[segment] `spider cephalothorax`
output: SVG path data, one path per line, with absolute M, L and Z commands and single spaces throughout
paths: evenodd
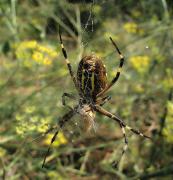
M 101 59 L 93 55 L 86 56 L 82 58 L 79 64 L 77 72 L 77 78 L 73 71 L 69 59 L 68 61 L 67 53 L 62 42 L 61 33 L 59 32 L 60 41 L 63 55 L 65 59 L 69 72 L 74 84 L 79 96 L 79 103 L 73 108 L 69 107 L 70 111 L 66 113 L 63 117 L 58 120 L 59 128 L 62 128 L 66 122 L 68 122 L 75 114 L 79 114 L 86 123 L 86 129 L 88 130 L 94 127 L 95 111 L 114 120 L 118 123 L 122 131 L 124 138 L 125 143 L 123 149 L 122 154 L 117 163 L 119 162 L 125 152 L 127 148 L 128 143 L 125 131 L 125 129 L 129 130 L 138 135 L 142 136 L 146 138 L 150 138 L 139 131 L 126 125 L 124 121 L 118 117 L 101 107 L 109 100 L 110 100 L 110 96 L 105 96 L 105 93 L 116 83 L 119 78 L 124 62 L 124 58 L 119 49 L 110 36 L 110 39 L 113 45 L 120 56 L 120 60 L 119 67 L 117 71 L 115 76 L 110 83 L 107 80 L 106 69 Z M 42 167 L 44 166 L 46 158 L 49 153 L 51 145 L 55 140 L 59 131 L 58 128 L 52 138 L 51 143 L 48 149 L 44 159 Z M 65 101 L 65 97 L 73 99 L 77 98 L 73 95 L 68 93 L 64 93 L 62 97 L 62 105 L 66 105 Z

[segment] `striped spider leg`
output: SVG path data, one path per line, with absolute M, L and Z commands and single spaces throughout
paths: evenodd
M 74 99 L 76 98 L 72 95 L 68 93 L 64 93 L 62 96 L 62 103 L 63 105 L 68 107 L 71 110 L 63 116 L 58 123 L 59 127 L 57 131 L 55 131 L 55 133 L 51 140 L 50 144 L 46 153 L 43 161 L 42 168 L 44 167 L 46 160 L 47 157 L 50 151 L 51 147 L 51 146 L 53 143 L 55 141 L 60 129 L 64 126 L 66 122 L 70 120 L 74 115 L 75 113 L 76 115 L 78 107 L 77 105 L 74 109 L 67 105 L 66 104 L 65 97 L 72 98 L 70 99 Z M 76 78 L 72 69 L 72 67 L 70 61 L 68 59 L 67 53 L 64 47 L 61 35 L 60 28 L 59 30 L 59 36 L 62 52 L 65 59 L 65 61 L 67 65 L 69 72 L 75 86 L 75 87 L 79 93 L 80 94 L 81 94 L 79 89 L 78 86 L 76 79 Z
M 102 106 L 107 103 L 107 102 L 111 100 L 111 96 L 106 96 L 97 100 L 96 104 L 100 104 L 98 105 Z
M 64 58 L 68 68 L 69 72 L 74 84 L 76 89 L 81 97 L 82 95 L 82 93 L 79 88 L 77 83 L 75 75 L 70 62 L 68 59 L 67 51 L 66 50 L 63 43 L 61 35 L 60 28 L 59 29 L 59 37 L 62 51 Z
M 60 129 L 66 124 L 64 123 L 67 123 L 77 112 L 78 106 L 77 106 L 73 109 L 72 109 L 63 116 L 58 123 L 59 127 L 58 130 L 55 131 L 54 135 L 51 140 L 50 144 L 44 157 L 43 163 L 42 164 L 42 168 L 44 167 L 46 160 L 47 157 L 50 151 L 52 145 L 54 141 L 55 141 Z
M 145 135 L 138 130 L 135 129 L 131 127 L 126 125 L 123 120 L 109 112 L 101 107 L 102 106 L 96 105 L 95 107 L 95 111 L 99 112 L 101 114 L 110 118 L 114 120 L 120 125 L 124 138 L 124 142 L 125 142 L 122 153 L 119 159 L 116 163 L 114 161 L 113 164 L 115 166 L 117 166 L 120 161 L 125 153 L 128 147 L 128 141 L 126 136 L 125 129 L 129 130 L 136 134 L 145 138 L 151 139 L 150 137 Z
M 120 62 L 118 70 L 115 77 L 112 79 L 111 83 L 109 83 L 98 95 L 97 93 L 97 97 L 99 97 L 106 93 L 118 80 L 121 72 L 121 70 L 123 66 L 124 62 L 124 58 L 120 51 L 118 47 L 111 37 L 110 38 L 110 39 L 115 48 L 118 53 L 120 57 Z

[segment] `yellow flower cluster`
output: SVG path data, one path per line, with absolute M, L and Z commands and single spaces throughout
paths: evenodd
M 139 28 L 137 24 L 133 22 L 127 22 L 129 23 L 125 23 L 123 27 L 124 28 L 126 32 L 134 34 L 140 34 L 140 35 L 144 34 L 144 30 L 140 28 Z
M 130 60 L 131 64 L 134 69 L 140 73 L 145 73 L 149 66 L 150 62 L 150 58 L 147 56 L 133 56 L 135 57 L 131 57 Z
M 166 119 L 165 123 L 166 122 L 165 126 L 163 130 L 163 135 L 164 135 L 167 142 L 169 143 L 173 143 L 173 103 L 169 101 L 168 100 L 167 109 L 168 107 L 168 111 Z
M 48 65 L 52 64 L 52 60 L 56 58 L 58 55 L 58 53 L 56 51 L 49 47 L 46 47 L 38 43 L 37 41 L 34 40 L 30 41 L 26 41 L 22 42 L 16 46 L 16 55 L 18 59 L 21 59 L 28 62 L 24 64 L 30 65 L 31 67 L 32 62 L 30 62 L 31 59 L 36 62 L 40 64 L 47 65 Z
M 67 144 L 68 142 L 68 141 L 62 132 L 59 132 L 57 137 L 53 144 L 52 145 L 52 146 L 57 147 L 63 144 Z M 51 140 L 54 135 L 53 133 L 49 133 L 47 136 L 47 137 L 44 141 L 43 143 L 46 145 L 50 145 Z
M 32 133 L 33 131 L 43 133 L 47 131 L 49 127 L 50 119 L 52 118 L 48 117 L 45 117 L 45 118 L 35 115 L 36 109 L 36 107 L 34 106 L 28 106 L 23 108 L 23 112 L 19 114 L 18 112 L 15 117 L 17 123 L 16 128 L 16 133 L 21 136 L 23 136 L 27 133 Z

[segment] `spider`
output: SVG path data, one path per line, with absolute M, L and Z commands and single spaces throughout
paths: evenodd
M 93 125 L 94 120 L 96 112 L 108 117 L 108 118 L 112 119 L 118 123 L 122 131 L 124 139 L 124 144 L 122 152 L 120 157 L 118 161 L 113 163 L 116 167 L 118 163 L 126 151 L 128 146 L 128 141 L 126 136 L 125 129 L 129 130 L 136 134 L 145 138 L 150 138 L 139 131 L 125 124 L 125 122 L 117 116 L 104 109 L 102 106 L 108 101 L 110 100 L 110 96 L 105 95 L 110 88 L 118 81 L 124 62 L 124 58 L 120 51 L 118 47 L 110 36 L 110 40 L 114 47 L 117 52 L 118 52 L 120 59 L 119 67 L 115 76 L 110 83 L 107 81 L 107 77 L 106 68 L 101 59 L 96 56 L 92 55 L 87 56 L 83 57 L 79 63 L 76 77 L 75 75 L 70 62 L 68 58 L 67 52 L 63 44 L 60 29 L 59 32 L 59 37 L 63 56 L 67 65 L 68 70 L 79 96 L 79 100 L 78 105 L 73 108 L 70 107 L 70 109 L 58 122 L 58 126 L 59 126 L 51 140 L 50 145 L 45 155 L 43 162 L 42 167 L 44 167 L 46 160 L 46 158 L 48 155 L 52 144 L 55 140 L 57 136 L 60 129 L 76 114 L 80 114 L 83 119 L 87 122 L 87 129 L 90 129 Z M 65 97 L 73 99 L 76 97 L 68 93 L 64 93 L 62 96 L 62 104 L 66 106 Z

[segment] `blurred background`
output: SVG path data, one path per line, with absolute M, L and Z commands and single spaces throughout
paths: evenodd
M 172 47 L 173 41 L 173 0 L 141 0 L 137 1 L 131 0 L 126 1 L 116 0 L 33 0 L 1 0 L 0 5 L 0 124 L 0 179 L 17 180 L 39 179 L 78 180 L 90 180 L 139 179 L 172 179 L 173 171 L 173 103 L 172 99 L 173 77 L 173 51 Z M 71 120 L 59 134 L 47 158 L 46 168 L 42 169 L 42 162 L 54 132 L 44 135 L 49 128 L 57 124 L 59 117 L 68 112 L 68 108 L 62 106 L 61 97 L 64 92 L 77 94 L 75 90 L 61 52 L 58 37 L 58 26 L 60 26 L 64 43 L 71 63 L 75 72 L 81 58 L 86 55 L 94 54 L 102 58 L 106 66 L 109 82 L 114 77 L 119 63 L 119 57 L 109 39 L 110 36 L 115 40 L 125 58 L 125 64 L 119 81 L 108 93 L 112 98 L 104 107 L 111 112 L 119 116 L 129 125 L 152 137 L 152 141 L 145 139 L 127 131 L 129 147 L 117 169 L 112 167 L 111 163 L 120 157 L 124 143 L 123 137 L 118 124 L 112 120 L 98 114 L 96 116 L 96 131 L 84 132 L 82 128 L 82 120 L 77 116 Z M 78 101 L 67 100 L 67 104 L 74 107 Z

